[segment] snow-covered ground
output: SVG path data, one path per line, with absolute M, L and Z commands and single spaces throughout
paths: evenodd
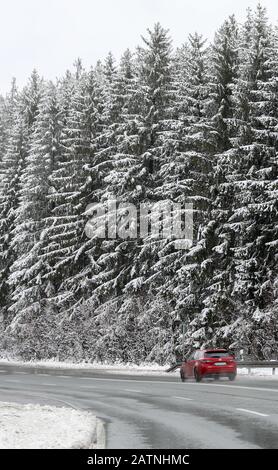
M 278 378 L 278 367 L 275 371 L 275 375 L 272 375 L 272 368 L 251 368 L 249 373 L 247 368 L 238 368 L 238 373 L 239 375 L 258 376 L 265 376 L 269 377 Z
M 31 405 L 23 405 L 19 404 L 2 402 L 0 405 L 0 449 L 26 449 L 30 448 L 41 449 L 61 449 L 102 448 L 104 439 L 99 428 L 100 424 L 94 415 L 88 412 L 71 409 L 66 407 L 61 408 L 49 406 Z
M 171 365 L 166 365 L 162 366 L 155 363 L 145 363 L 141 364 L 121 363 L 120 362 L 111 364 L 112 363 L 84 362 L 79 363 L 67 361 L 68 362 L 62 362 L 57 360 L 29 361 L 24 361 L 6 358 L 0 358 L 0 365 L 3 364 L 11 365 L 36 367 L 61 369 L 80 369 L 97 370 L 95 369 L 108 370 L 106 371 L 113 370 L 122 371 L 126 373 L 127 371 L 134 372 L 152 372 L 164 372 Z

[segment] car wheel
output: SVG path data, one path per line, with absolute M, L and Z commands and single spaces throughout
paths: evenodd
M 187 377 L 183 374 L 185 373 L 181 371 L 180 373 L 181 381 L 184 382 L 185 382 L 186 378 Z
M 236 377 L 236 373 L 235 375 L 234 373 L 229 375 L 229 379 L 230 381 L 234 381 Z
M 194 375 L 196 382 L 201 382 L 202 378 L 200 374 L 198 373 L 197 369 L 194 369 Z

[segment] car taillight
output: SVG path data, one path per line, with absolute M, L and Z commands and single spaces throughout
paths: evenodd
M 211 361 L 209 360 L 201 360 L 201 363 L 211 364 Z

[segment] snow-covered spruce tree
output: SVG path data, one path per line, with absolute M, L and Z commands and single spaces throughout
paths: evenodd
M 171 42 L 167 31 L 157 23 L 147 37 L 143 38 L 145 45 L 138 49 L 137 69 L 138 93 L 141 103 L 140 113 L 138 117 L 139 131 L 139 163 L 134 176 L 137 192 L 136 203 L 155 203 L 168 196 L 157 190 L 161 185 L 161 169 L 164 163 L 164 142 L 173 131 L 173 123 L 171 119 L 172 80 L 171 59 Z M 171 319 L 167 308 L 160 308 L 161 315 L 156 315 L 153 308 L 154 295 L 158 294 L 154 290 L 155 282 L 153 278 L 154 272 L 153 267 L 159 260 L 159 255 L 163 242 L 151 235 L 143 239 L 139 238 L 133 254 L 133 263 L 130 282 L 125 287 L 125 296 L 132 296 L 138 311 L 138 331 L 149 330 L 150 334 L 149 338 L 156 339 L 157 345 L 162 337 L 167 339 L 166 343 L 169 344 L 171 336 Z M 146 358 L 160 361 L 167 348 L 166 344 L 162 352 L 153 341 L 148 341 L 145 345 Z M 162 305 L 164 301 L 158 299 L 158 304 Z M 143 344 L 146 339 L 143 336 Z
M 49 302 L 56 306 L 59 311 L 70 309 L 78 299 L 77 291 L 81 289 L 81 285 L 75 284 L 76 293 L 72 287 L 72 278 L 81 272 L 85 265 L 85 259 L 79 251 L 83 241 L 85 224 L 84 213 L 87 202 L 85 190 L 88 176 L 86 168 L 93 153 L 92 144 L 92 137 L 94 130 L 94 114 L 93 101 L 94 97 L 90 82 L 90 75 L 81 70 L 77 63 L 75 77 L 68 75 L 62 83 L 59 91 L 60 119 L 62 127 L 60 135 L 60 152 L 50 178 L 52 190 L 49 199 L 51 203 L 51 211 L 48 215 L 46 233 L 48 244 L 45 250 L 44 258 L 50 266 L 49 277 Z
M 213 320 L 209 320 L 213 342 L 216 344 L 224 339 L 230 346 L 237 336 L 234 346 L 249 346 L 252 342 L 253 354 L 263 356 L 260 343 L 255 341 L 257 336 L 254 332 L 258 327 L 260 312 L 255 314 L 256 320 L 252 320 L 256 307 L 263 311 L 266 307 L 269 313 L 269 303 L 274 302 L 275 282 L 275 267 L 272 263 L 275 256 L 274 240 L 277 236 L 273 223 L 275 219 L 275 202 L 272 191 L 277 178 L 276 155 L 276 137 L 277 113 L 275 109 L 277 86 L 276 82 L 277 70 L 274 42 L 271 30 L 267 24 L 264 10 L 259 6 L 254 18 L 249 11 L 247 20 L 241 31 L 240 67 L 239 76 L 236 80 L 235 94 L 233 106 L 236 126 L 231 131 L 230 139 L 234 148 L 217 155 L 214 168 L 215 214 L 219 223 L 216 230 L 219 240 L 214 249 L 214 272 L 207 297 L 208 317 L 212 316 Z
M 249 347 L 250 352 L 262 359 L 266 353 L 263 346 L 257 337 L 258 317 L 263 323 L 264 311 L 268 317 L 270 309 L 277 300 L 277 263 L 275 259 L 277 255 L 277 120 L 277 41 L 267 20 L 265 9 L 259 5 L 254 15 L 249 58 L 246 67 L 242 66 L 242 72 L 237 89 L 239 117 L 238 127 L 240 164 L 237 168 L 238 175 L 237 194 L 234 213 L 230 220 L 237 225 L 237 245 L 234 253 L 236 265 L 236 281 L 233 294 L 243 303 L 243 323 L 245 327 L 239 337 L 238 341 Z M 273 324 L 273 338 L 268 338 L 272 343 L 277 333 L 277 319 Z
M 198 275 L 201 282 L 201 288 L 198 295 L 199 304 L 194 317 L 189 326 L 187 333 L 190 346 L 211 346 L 225 343 L 229 347 L 231 325 L 237 317 L 236 307 L 231 297 L 233 270 L 233 232 L 227 229 L 226 223 L 232 212 L 232 188 L 227 189 L 226 179 L 227 165 L 233 143 L 234 128 L 233 123 L 234 112 L 233 91 L 238 70 L 238 27 L 234 17 L 230 17 L 224 23 L 216 34 L 210 56 L 210 97 L 206 108 L 207 121 L 211 139 L 215 141 L 215 152 L 212 159 L 211 187 L 210 192 L 211 200 L 207 220 L 201 235 L 201 240 L 197 246 L 201 243 L 203 247 L 203 253 L 199 251 Z
M 6 101 L 6 146 L 3 158 L 3 163 L 2 167 L 3 173 L 1 178 L 3 183 L 1 194 L 2 201 L 1 208 L 2 212 L 1 217 L 1 293 L 4 304 L 4 325 L 6 329 L 9 327 L 14 315 L 11 309 L 13 304 L 12 298 L 14 287 L 10 282 L 13 266 L 20 254 L 21 245 L 15 239 L 15 234 L 18 227 L 17 215 L 20 206 L 23 174 L 26 167 L 26 163 L 30 142 L 30 136 L 37 111 L 37 107 L 40 97 L 41 81 L 35 69 L 29 80 L 28 84 L 18 96 L 14 80 L 13 82 L 11 92 Z M 6 332 L 3 336 L 3 341 L 6 342 Z
M 148 200 L 152 202 L 178 203 L 192 202 L 193 195 L 196 195 L 196 176 L 198 172 L 196 165 L 198 158 L 196 152 L 190 152 L 192 146 L 186 142 L 188 134 L 192 89 L 189 90 L 192 79 L 190 65 L 195 67 L 196 57 L 196 49 L 193 45 L 194 40 L 198 41 L 201 49 L 201 39 L 196 35 L 192 40 L 191 46 L 185 45 L 174 57 L 172 61 L 168 60 L 167 67 L 164 71 L 167 78 L 164 93 L 163 110 L 155 127 L 157 132 L 154 146 L 151 150 L 156 158 L 155 170 L 151 175 L 150 185 L 147 189 Z M 182 265 L 182 257 L 186 251 L 176 249 L 174 239 L 156 239 L 151 235 L 143 241 L 141 252 L 136 256 L 139 275 L 126 287 L 130 290 L 134 286 L 138 302 L 141 292 L 141 301 L 145 308 L 140 315 L 144 318 L 143 326 L 149 315 L 153 315 L 154 311 L 152 307 L 154 294 L 161 305 L 168 303 L 169 308 L 164 308 L 158 318 L 153 318 L 153 326 L 156 332 L 161 328 L 161 334 L 167 330 L 167 343 L 160 356 L 156 347 L 157 361 L 161 359 L 166 350 L 169 359 L 172 346 L 172 318 L 176 303 L 176 290 L 178 282 L 176 272 Z M 189 167 L 192 159 L 195 159 L 195 170 L 191 174 Z M 145 180 L 143 186 L 147 185 Z M 152 351 L 150 356 L 154 357 Z M 152 322 L 150 318 L 149 326 Z
M 149 37 L 143 39 L 145 46 L 138 48 L 138 85 L 141 96 L 141 138 L 146 151 L 141 153 L 148 177 L 147 183 L 150 189 L 145 196 L 152 198 L 152 184 L 155 180 L 155 176 L 160 166 L 160 133 L 163 129 L 163 122 L 166 117 L 165 112 L 169 104 L 170 94 L 170 87 L 171 69 L 170 65 L 171 57 L 171 41 L 168 35 L 168 31 L 162 28 L 159 23 L 154 26 L 153 31 L 148 30 Z
M 102 70 L 105 78 L 104 85 L 105 102 L 104 107 L 104 126 L 99 138 L 99 148 L 92 166 L 92 179 L 95 180 L 101 171 L 103 179 L 101 202 L 107 201 L 111 192 L 122 202 L 132 202 L 137 205 L 146 198 L 152 197 L 150 190 L 154 183 L 154 161 L 158 156 L 159 125 L 163 116 L 169 71 L 170 46 L 166 31 L 157 24 L 150 34 L 150 39 L 146 41 L 146 48 L 140 50 L 135 62 L 135 75 L 129 52 L 125 54 L 117 71 L 111 65 L 111 56 L 106 62 Z M 97 355 L 107 350 L 107 342 L 115 344 L 115 348 L 111 347 L 109 360 L 123 359 L 128 360 L 143 358 L 142 347 L 144 325 L 139 325 L 140 315 L 144 313 L 139 299 L 145 294 L 140 289 L 142 277 L 140 271 L 141 267 L 140 254 L 142 242 L 133 239 L 123 240 L 120 237 L 100 243 L 95 242 L 90 251 L 92 260 L 91 275 L 88 282 L 92 289 L 92 295 L 84 306 L 93 318 L 90 331 L 98 333 L 93 349 Z M 123 349 L 121 345 L 129 343 L 133 341 L 133 352 L 128 353 L 128 348 Z M 145 263 L 152 261 L 146 257 Z
M 121 60 L 120 67 L 116 71 L 110 54 L 103 68 L 104 81 L 102 85 L 104 99 L 100 130 L 96 135 L 95 144 L 96 151 L 89 165 L 90 178 L 93 190 L 90 194 L 91 202 L 100 202 L 104 204 L 114 196 L 118 203 L 135 202 L 137 193 L 133 176 L 138 166 L 137 158 L 139 154 L 137 117 L 138 109 L 136 94 L 133 60 L 130 52 L 126 51 Z M 129 280 L 133 262 L 133 253 L 136 240 L 125 240 L 118 236 L 114 239 L 104 240 L 93 239 L 86 241 L 81 249 L 87 256 L 90 262 L 88 266 L 82 272 L 78 280 L 86 286 L 85 302 L 78 313 L 77 317 L 84 312 L 90 325 L 91 337 L 89 341 L 88 352 L 99 355 L 103 349 L 106 350 L 106 341 L 108 337 L 110 342 L 118 345 L 117 354 L 112 346 L 109 359 L 115 360 L 121 358 L 121 344 L 127 343 L 129 334 L 129 341 L 135 340 L 138 332 L 135 328 L 128 328 L 127 323 L 134 324 L 129 318 L 136 318 L 132 312 L 136 306 L 126 311 L 121 308 L 123 289 Z M 118 225 L 125 216 L 125 210 L 118 215 Z
M 23 135 L 23 124 L 15 82 L 13 82 L 11 91 L 3 104 L 2 112 L 1 141 L 1 151 L 0 174 L 1 181 L 0 188 L 0 294 L 1 316 L 4 326 L 8 324 L 7 310 L 9 302 L 9 292 L 8 279 L 10 267 L 16 257 L 11 247 L 12 233 L 15 227 L 15 215 L 19 202 L 19 184 L 24 162 Z
M 68 74 L 59 87 L 60 119 L 62 123 L 60 154 L 51 177 L 52 190 L 49 198 L 51 202 L 51 212 L 47 220 L 46 235 L 48 242 L 43 258 L 50 266 L 48 278 L 48 303 L 52 309 L 56 307 L 56 330 L 60 337 L 57 353 L 59 357 L 64 358 L 71 354 L 80 360 L 90 354 L 88 343 L 90 339 L 90 332 L 87 327 L 87 317 L 79 307 L 82 302 L 92 294 L 92 285 L 90 281 L 93 263 L 90 253 L 92 242 L 86 236 L 85 227 L 88 217 L 85 213 L 86 206 L 97 200 L 102 190 L 102 174 L 92 173 L 91 168 L 95 162 L 95 156 L 98 145 L 97 139 L 102 129 L 101 117 L 103 104 L 102 91 L 96 79 L 94 69 L 88 73 L 82 72 L 80 76 Z
M 10 311 L 13 318 L 7 330 L 16 341 L 18 350 L 25 357 L 33 357 L 39 349 L 40 339 L 34 330 L 35 323 L 40 316 L 44 314 L 44 302 L 46 286 L 44 280 L 48 267 L 42 260 L 42 248 L 45 242 L 44 235 L 45 221 L 49 212 L 49 204 L 48 197 L 50 190 L 50 176 L 54 166 L 58 147 L 59 127 L 57 118 L 58 112 L 55 86 L 51 83 L 41 86 L 41 95 L 34 117 L 26 159 L 25 166 L 20 179 L 19 200 L 19 205 L 16 211 L 15 226 L 13 233 L 12 247 L 16 252 L 17 256 L 10 269 L 9 283 L 12 289 Z
M 64 130 L 66 126 L 71 106 L 71 102 L 73 94 L 75 78 L 71 72 L 67 71 L 65 75 L 57 84 L 56 96 L 57 104 L 57 123 L 59 127 L 59 143 L 56 156 L 49 179 L 49 192 L 48 197 L 49 211 L 45 223 L 44 237 L 46 242 L 42 247 L 42 254 L 43 262 L 48 265 L 49 269 L 47 271 L 45 281 L 47 285 L 47 291 L 48 302 L 50 303 L 51 296 L 54 296 L 59 287 L 55 283 L 55 269 L 53 268 L 59 258 L 58 244 L 56 238 L 60 238 L 55 233 L 57 224 L 59 226 L 59 218 L 53 215 L 58 205 L 63 202 L 63 195 L 59 197 L 59 190 L 63 191 L 64 174 L 63 161 L 63 148 L 61 142 Z M 57 302 L 54 301 L 51 305 L 51 309 L 57 307 Z
M 211 169 L 212 155 L 216 148 L 215 133 L 208 115 L 210 85 L 209 78 L 209 50 L 201 36 L 196 34 L 190 36 L 188 45 L 184 49 L 184 53 L 181 57 L 184 74 L 180 79 L 180 86 L 176 95 L 179 100 L 178 104 L 174 102 L 174 109 L 178 106 L 178 120 L 176 124 L 176 135 L 172 135 L 171 141 L 166 133 L 163 145 L 164 153 L 164 161 L 161 170 L 161 192 L 167 195 L 176 202 L 193 204 L 193 212 L 194 228 L 193 233 L 194 243 L 191 249 L 175 250 L 175 242 L 166 243 L 160 253 L 158 262 L 154 267 L 160 275 L 158 289 L 172 305 L 171 323 L 177 317 L 187 324 L 187 329 L 189 338 L 189 324 L 201 308 L 201 300 L 205 283 L 207 278 L 208 258 L 212 241 L 210 239 L 211 231 L 204 229 L 209 221 Z M 178 353 L 180 339 L 178 330 L 174 330 L 174 336 L 175 348 Z

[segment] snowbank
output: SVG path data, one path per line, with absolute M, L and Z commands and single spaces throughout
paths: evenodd
M 257 376 L 261 376 L 274 377 L 278 378 L 278 368 L 276 368 L 275 373 L 276 374 L 272 375 L 272 368 L 252 368 L 250 369 L 250 373 L 248 372 L 248 368 L 238 368 L 238 374 L 240 375 Z
M 39 368 L 71 369 L 97 370 L 98 369 L 110 371 L 108 370 L 124 371 L 122 372 L 132 371 L 145 372 L 149 371 L 156 372 L 162 372 L 166 370 L 171 365 L 166 365 L 162 366 L 155 363 L 145 363 L 137 365 L 137 364 L 117 362 L 118 363 L 81 362 L 79 363 L 67 361 L 68 362 L 63 362 L 53 359 L 38 361 L 26 361 L 4 358 L 0 358 L 0 365 L 3 364 L 19 366 L 27 366 Z
M 0 449 L 63 449 L 100 448 L 104 447 L 104 441 L 101 428 L 102 424 L 91 413 L 63 407 L 63 408 L 49 406 L 31 405 L 23 405 L 19 404 L 2 402 L 0 405 Z

